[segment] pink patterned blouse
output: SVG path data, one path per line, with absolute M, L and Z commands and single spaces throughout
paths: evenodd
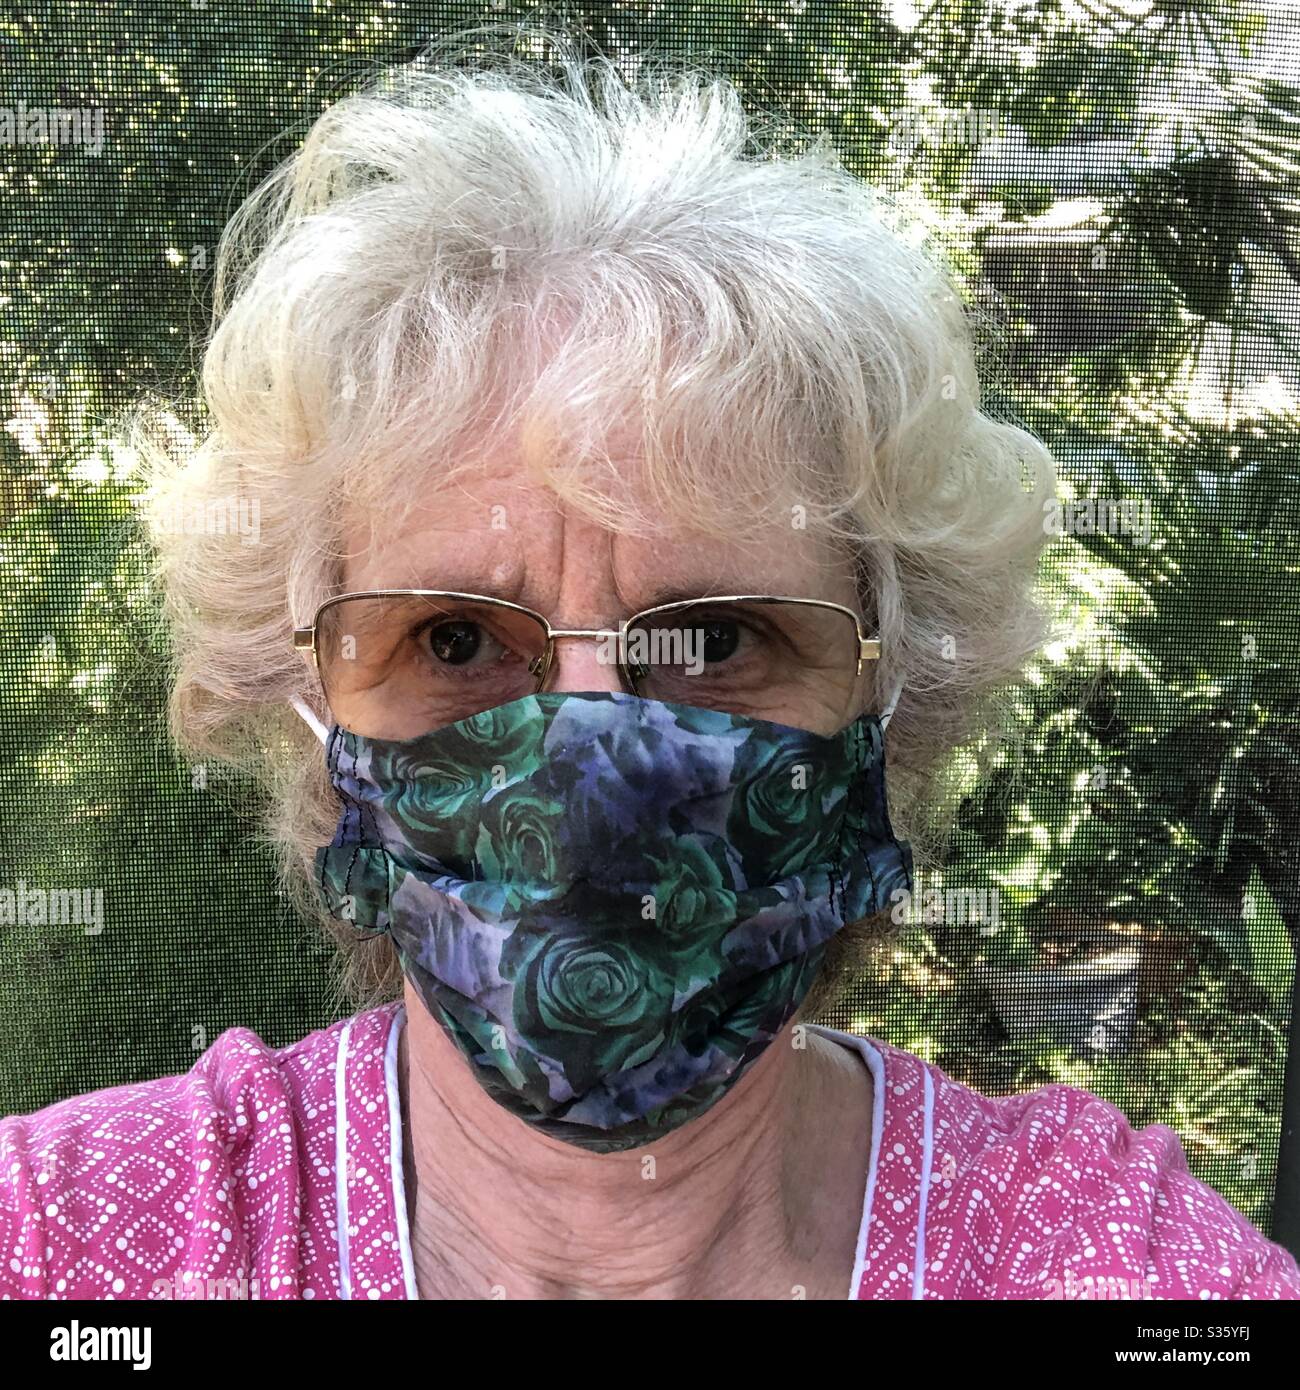
M 255 1298 L 404 1299 L 416 1297 L 404 1190 L 396 1051 L 405 1007 L 396 1001 L 357 1015 L 277 1050 L 243 1027 L 224 1032 L 187 1073 L 74 1097 L 31 1114 L 0 1120 L 0 1296 L 27 1299 Z M 1135 1132 L 1118 1109 L 1078 1088 L 1056 1083 L 1023 1095 L 989 1099 L 949 1079 L 936 1067 L 885 1043 L 818 1026 L 816 1030 L 861 1054 L 875 1078 L 875 1121 L 857 1243 L 850 1299 L 1300 1299 L 1297 1262 L 1189 1173 L 1177 1135 L 1159 1124 Z

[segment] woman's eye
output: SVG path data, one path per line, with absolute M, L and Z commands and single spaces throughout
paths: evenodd
M 455 665 L 465 664 L 477 655 L 482 644 L 483 630 L 478 624 L 467 621 L 453 621 L 440 624 L 428 630 L 426 636 L 432 654 L 440 661 Z
M 721 620 L 707 620 L 698 627 L 699 639 L 702 647 L 701 656 L 706 663 L 714 663 L 724 661 L 733 656 L 740 642 L 740 633 L 738 624 L 733 621 Z

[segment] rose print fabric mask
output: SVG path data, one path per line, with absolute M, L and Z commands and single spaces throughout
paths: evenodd
M 333 916 L 392 935 L 404 972 L 489 1095 L 544 1134 L 596 1152 L 612 1152 L 643 1145 L 701 1114 L 726 1094 L 794 1015 L 813 982 L 828 941 L 845 924 L 883 910 L 911 887 L 911 848 L 892 834 L 885 802 L 883 729 L 879 718 L 866 715 L 830 738 L 765 721 L 618 693 L 541 692 L 407 740 L 367 739 L 335 727 L 327 737 L 328 772 L 345 805 L 333 842 L 316 854 L 319 887 Z

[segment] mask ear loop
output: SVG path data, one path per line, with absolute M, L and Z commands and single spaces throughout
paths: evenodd
M 883 730 L 887 727 L 896 707 L 904 686 L 904 681 L 901 676 L 894 685 L 889 701 L 879 717 L 880 724 Z
M 328 743 L 329 731 L 312 710 L 298 696 L 292 696 L 288 702 L 313 731 L 323 745 Z

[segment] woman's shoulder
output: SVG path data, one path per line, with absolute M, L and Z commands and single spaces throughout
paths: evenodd
M 274 1296 L 238 1287 L 256 1273 L 255 1246 L 298 1234 L 282 1228 L 301 1203 L 306 1183 L 332 1181 L 333 1151 L 330 1147 L 340 1048 L 345 1038 L 379 1047 L 395 1006 L 387 1005 L 333 1023 L 284 1046 L 273 1046 L 248 1027 L 222 1031 L 186 1072 L 76 1095 L 28 1114 L 0 1118 L 0 1241 L 8 1255 L 0 1269 L 0 1296 L 24 1298 L 130 1298 L 213 1296 L 204 1290 L 186 1293 L 186 1281 L 235 1283 L 216 1297 Z
M 941 1298 L 1300 1299 L 1300 1271 L 1292 1254 L 1268 1239 L 1215 1190 L 1191 1175 L 1179 1136 L 1163 1123 L 1134 1128 L 1120 1107 L 1078 1086 L 1054 1083 L 1011 1095 L 987 1096 L 912 1053 L 871 1038 L 882 1065 L 886 1099 L 896 1110 L 884 1120 L 878 1181 L 902 1189 L 909 1156 L 920 1152 L 926 1172 L 916 1180 L 919 1285 L 922 1296 Z

